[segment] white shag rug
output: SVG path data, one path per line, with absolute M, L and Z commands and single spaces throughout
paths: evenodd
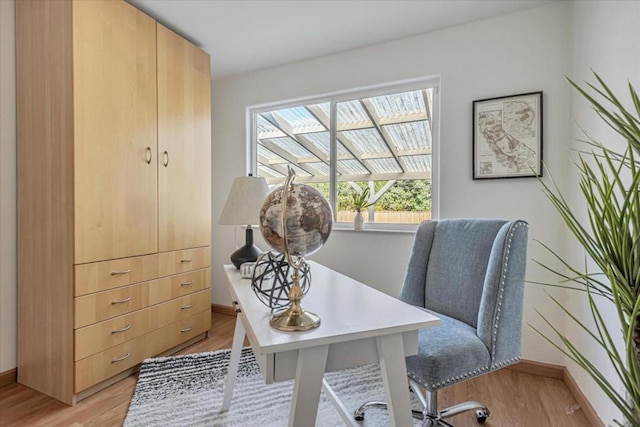
M 148 359 L 143 362 L 132 400 L 123 427 L 162 426 L 244 426 L 276 427 L 287 426 L 293 385 L 293 381 L 265 384 L 251 349 L 246 347 L 242 353 L 234 395 L 229 412 L 219 413 L 222 401 L 223 389 L 230 356 L 230 350 Z M 374 364 L 325 374 L 325 378 L 348 409 L 352 412 L 365 401 L 384 400 L 384 388 L 378 364 Z M 318 411 L 316 426 L 328 427 L 345 425 L 323 390 Z M 366 412 L 365 419 L 359 425 L 369 427 L 390 425 L 386 410 L 372 409 Z

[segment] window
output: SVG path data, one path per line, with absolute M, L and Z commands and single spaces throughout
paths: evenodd
M 433 168 L 437 147 L 436 135 L 438 98 L 437 81 L 424 80 L 414 83 L 336 94 L 317 98 L 250 109 L 249 114 L 251 133 L 251 160 L 254 172 L 264 177 L 271 186 L 283 185 L 289 166 L 296 172 L 296 182 L 312 185 L 324 194 L 331 203 L 337 222 L 351 223 L 355 215 L 353 196 L 368 191 L 368 207 L 362 211 L 365 220 L 369 225 L 416 224 L 435 215 L 436 196 Z

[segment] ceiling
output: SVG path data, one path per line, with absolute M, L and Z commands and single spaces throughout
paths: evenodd
M 209 0 L 128 0 L 134 5 L 208 51 L 213 56 L 213 76 L 218 78 L 299 61 L 420 34 L 541 5 L 550 0 L 377 0 Z

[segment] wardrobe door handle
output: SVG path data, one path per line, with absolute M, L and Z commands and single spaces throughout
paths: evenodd
M 125 360 L 126 359 L 131 356 L 131 352 L 128 352 L 128 353 L 121 357 L 113 359 L 111 362 L 112 363 L 114 363 Z
M 181 310 L 189 309 L 193 307 L 193 304 L 188 304 L 183 306 L 182 305 Z
M 163 164 L 166 168 L 168 166 L 169 162 L 169 156 L 168 151 L 165 150 L 163 153 Z
M 122 275 L 130 273 L 133 270 L 129 269 L 127 270 L 117 271 L 113 271 L 110 273 L 112 277 L 113 276 L 118 275 Z
M 121 304 L 128 302 L 131 300 L 131 296 L 128 297 L 122 300 L 113 300 L 111 303 L 112 305 Z
M 185 282 L 181 283 L 181 286 L 189 286 L 193 284 L 193 281 L 188 281 L 190 282 Z
M 152 158 L 152 152 L 150 147 L 147 147 L 145 151 L 145 160 L 147 164 L 151 164 Z
M 181 333 L 187 332 L 192 330 L 195 327 L 191 326 L 186 328 L 181 329 Z
M 119 329 L 117 329 L 113 330 L 112 333 L 113 334 L 121 333 L 126 331 L 130 329 L 131 329 L 131 324 L 128 325 L 123 328 Z

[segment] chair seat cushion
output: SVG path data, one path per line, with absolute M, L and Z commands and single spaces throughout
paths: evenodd
M 428 390 L 433 391 L 487 372 L 490 365 L 490 355 L 489 351 L 483 342 L 477 335 L 476 329 L 463 322 L 435 312 L 431 312 L 441 319 L 441 326 L 423 329 L 419 331 L 418 355 L 406 357 L 407 370 L 410 377 Z

